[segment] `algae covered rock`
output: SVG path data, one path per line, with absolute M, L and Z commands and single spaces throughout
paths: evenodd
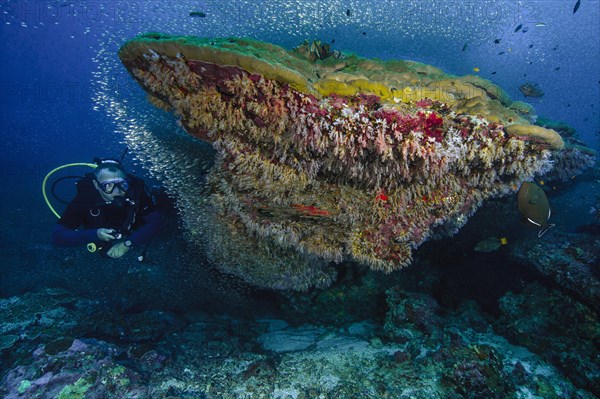
M 510 97 L 493 83 L 477 77 L 454 77 L 434 67 L 415 62 L 368 60 L 355 55 L 328 51 L 320 43 L 294 51 L 249 39 L 217 39 L 167 36 L 153 32 L 130 40 L 119 51 L 120 59 L 135 80 L 146 90 L 152 103 L 175 114 L 189 135 L 212 143 L 217 153 L 205 192 L 206 202 L 189 197 L 180 202 L 202 209 L 203 226 L 213 226 L 207 234 L 209 256 L 220 269 L 261 287 L 302 290 L 330 285 L 336 274 L 332 264 L 349 260 L 387 273 L 411 264 L 412 251 L 427 240 L 454 234 L 486 199 L 513 193 L 522 181 L 551 170 L 550 153 L 561 148 L 554 137 L 532 135 L 528 119 L 510 108 Z M 193 220 L 185 220 L 186 226 L 201 225 Z
M 588 390 L 596 395 L 600 395 L 600 367 L 597 362 L 600 352 L 597 344 L 600 339 L 600 323 L 597 313 L 588 307 L 557 291 L 551 291 L 537 284 L 530 284 L 519 294 L 507 293 L 500 301 L 501 316 L 495 324 L 495 329 L 504 335 L 515 344 L 523 346 L 540 356 L 563 371 L 576 386 Z
M 14 344 L 19 338 L 19 336 L 10 334 L 6 335 L 0 335 L 0 351 L 11 348 Z

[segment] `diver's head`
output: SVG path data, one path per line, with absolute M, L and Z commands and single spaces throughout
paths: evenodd
M 129 188 L 129 184 L 126 179 L 126 174 L 119 162 L 112 160 L 103 160 L 98 165 L 94 171 L 94 178 L 93 183 L 95 187 L 104 201 L 110 202 L 119 197 L 123 197 Z

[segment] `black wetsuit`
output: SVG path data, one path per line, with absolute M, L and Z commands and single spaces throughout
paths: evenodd
M 114 201 L 110 204 L 106 204 L 93 184 L 93 174 L 90 173 L 77 182 L 77 194 L 65 210 L 62 216 L 57 223 L 53 233 L 53 243 L 60 246 L 77 245 L 84 245 L 90 242 L 98 242 L 97 229 L 102 228 L 111 228 L 120 233 L 134 245 L 143 244 L 160 230 L 161 218 L 159 212 L 155 210 L 152 200 L 145 190 L 143 180 L 131 175 L 127 175 L 129 187 L 124 197 L 129 199 L 135 204 L 125 201 Z

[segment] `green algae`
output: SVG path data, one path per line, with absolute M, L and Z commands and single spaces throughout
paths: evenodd
M 17 389 L 17 392 L 22 395 L 26 391 L 30 388 L 32 384 L 30 380 L 22 380 Z
M 83 399 L 86 393 L 92 385 L 92 384 L 84 378 L 79 378 L 75 383 L 65 386 L 60 392 L 57 399 Z
M 116 385 L 121 386 L 119 387 L 124 387 L 130 384 L 130 379 L 124 376 L 124 375 L 126 371 L 125 367 L 121 365 L 115 367 L 108 371 L 107 375 L 111 380 L 115 381 Z

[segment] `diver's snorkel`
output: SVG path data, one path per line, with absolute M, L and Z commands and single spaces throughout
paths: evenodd
M 125 147 L 125 148 L 119 160 L 119 164 L 122 164 L 124 158 L 128 152 L 128 147 Z

